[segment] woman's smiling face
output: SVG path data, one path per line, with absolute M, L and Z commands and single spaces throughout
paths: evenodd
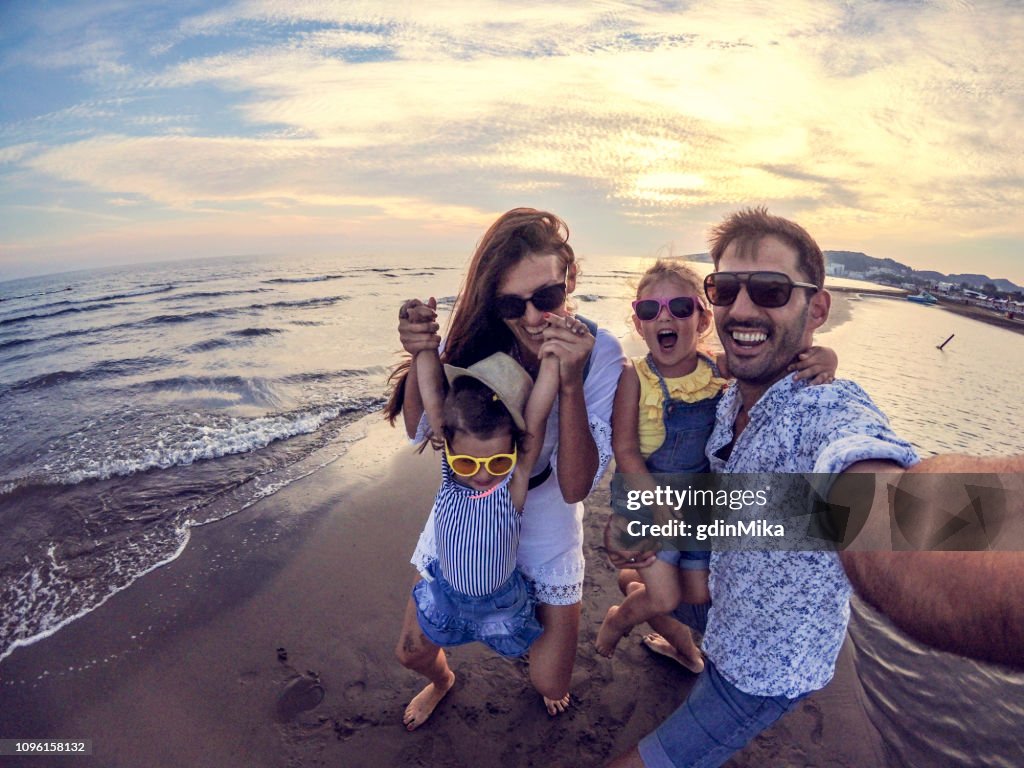
M 525 299 L 548 287 L 565 284 L 567 294 L 575 287 L 575 272 L 571 266 L 568 271 L 561 257 L 554 253 L 540 254 L 530 253 L 505 272 L 498 285 L 497 296 L 514 296 Z M 526 301 L 526 312 L 521 317 L 503 320 L 515 338 L 520 352 L 525 359 L 536 362 L 543 340 L 543 332 L 547 324 L 544 319 L 545 312 L 537 309 L 532 302 Z M 564 301 L 562 306 L 548 312 L 558 315 L 567 315 L 567 310 Z

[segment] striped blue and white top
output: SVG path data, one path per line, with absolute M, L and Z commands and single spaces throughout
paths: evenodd
M 446 460 L 442 457 L 442 483 L 435 498 L 433 511 L 437 552 L 442 575 L 456 591 L 474 598 L 493 593 L 511 577 L 515 569 L 521 523 L 521 516 L 514 506 L 508 488 L 512 473 L 506 476 L 493 491 L 482 497 L 473 489 L 457 483 Z

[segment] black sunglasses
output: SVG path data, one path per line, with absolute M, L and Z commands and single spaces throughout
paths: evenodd
M 531 303 L 538 311 L 549 312 L 558 309 L 564 305 L 567 293 L 565 282 L 540 289 L 529 297 L 525 298 L 513 295 L 507 295 L 497 296 L 494 301 L 494 310 L 498 317 L 505 320 L 517 319 L 525 314 L 527 302 Z
M 754 304 L 766 308 L 777 308 L 786 305 L 790 299 L 794 287 L 800 287 L 818 291 L 818 286 L 810 283 L 793 281 L 786 273 L 768 271 L 754 271 L 750 272 L 715 272 L 708 275 L 704 281 L 705 294 L 712 305 L 719 306 L 727 306 L 734 303 L 739 293 L 741 285 L 746 285 L 747 293 Z
M 661 297 L 657 298 L 639 299 L 631 303 L 638 320 L 649 321 L 656 319 L 660 314 L 662 307 L 667 307 L 671 315 L 678 319 L 684 319 L 690 317 L 694 312 L 697 305 L 697 298 L 690 296 L 679 296 L 672 298 Z

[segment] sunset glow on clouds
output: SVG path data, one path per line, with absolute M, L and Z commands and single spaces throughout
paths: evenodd
M 740 205 L 763 204 L 806 225 L 825 248 L 850 249 L 946 272 L 983 272 L 1024 284 L 1024 154 L 1018 137 L 1024 116 L 1024 12 L 1016 2 L 975 4 L 949 2 L 821 3 L 433 3 L 428 9 L 398 10 L 390 3 L 284 2 L 146 4 L 141 2 L 35 3 L 18 0 L 0 5 L 0 277 L 160 257 L 307 250 L 323 253 L 385 255 L 393 248 L 455 253 L 462 260 L 496 214 L 519 204 L 547 208 L 565 217 L 583 254 L 645 256 L 670 243 L 681 253 L 704 250 L 707 228 Z

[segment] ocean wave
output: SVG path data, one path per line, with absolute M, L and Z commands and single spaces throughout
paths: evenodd
M 33 320 L 37 320 L 61 316 L 71 314 L 88 312 L 108 309 L 113 307 L 124 306 L 128 302 L 108 302 L 94 305 L 75 307 L 69 307 L 49 313 L 36 313 L 8 318 L 0 319 L 0 327 L 9 325 L 13 325 Z
M 341 301 L 350 300 L 349 296 L 341 295 L 333 296 L 291 301 L 281 301 L 268 304 L 258 304 L 250 305 L 250 309 L 281 308 L 297 308 L 314 307 L 331 306 Z
M 33 548 L 32 557 L 15 558 L 25 566 L 6 573 L 1 588 L 7 609 L 0 619 L 0 661 L 20 647 L 28 646 L 54 633 L 92 611 L 148 573 L 177 559 L 185 551 L 193 528 L 230 517 L 339 459 L 352 443 L 366 435 L 360 421 L 341 419 L 322 443 L 317 443 L 313 450 L 266 472 L 260 470 L 244 479 L 223 479 L 219 487 L 209 487 L 204 499 L 192 499 L 197 503 L 165 507 L 154 513 L 142 500 L 134 499 L 142 515 L 122 518 L 131 523 L 99 538 L 87 528 L 67 529 L 62 544 L 23 542 Z M 52 498 L 61 492 L 51 486 L 25 489 L 26 501 Z M 20 506 L 18 498 L 7 500 L 9 509 Z M 95 493 L 90 488 L 65 493 Z M 153 489 L 161 488 L 158 480 Z
M 198 390 L 205 391 L 238 392 L 256 389 L 263 390 L 267 388 L 266 380 L 239 375 L 203 376 L 181 375 L 168 378 L 156 379 L 136 383 L 123 389 L 125 393 Z
M 342 279 L 346 279 L 351 275 L 345 274 L 346 275 L 338 274 L 336 275 L 332 274 L 300 278 L 273 278 L 262 281 L 263 283 L 272 284 L 286 284 L 309 283 L 321 282 Z
M 106 378 L 133 375 L 173 365 L 176 361 L 163 357 L 146 357 L 140 358 L 102 361 L 80 370 L 50 372 L 26 379 L 0 388 L 0 397 L 9 393 L 37 390 L 78 381 L 91 381 Z
M 109 331 L 194 322 L 198 320 L 218 319 L 261 310 L 279 308 L 298 309 L 326 307 L 348 300 L 349 296 L 340 295 L 291 301 L 287 300 L 269 303 L 260 303 L 180 314 L 160 314 L 140 320 L 106 326 L 73 329 L 59 333 L 31 338 L 21 338 L 0 342 L 0 351 L 22 345 L 92 334 L 101 334 Z
M 186 347 L 183 351 L 187 353 L 196 353 L 205 352 L 226 347 L 233 347 L 247 344 L 260 337 L 269 336 L 283 333 L 283 329 L 271 328 L 261 328 L 257 327 L 228 332 L 225 337 L 206 340 Z
M 192 354 L 206 352 L 226 347 L 234 346 L 238 343 L 228 338 L 216 338 L 197 343 L 184 348 L 182 351 L 187 354 Z
M 120 299 L 148 296 L 164 293 L 175 290 L 174 284 L 161 284 L 161 286 L 150 289 L 144 289 L 136 291 L 129 291 L 88 299 L 79 300 L 83 303 L 93 301 L 110 301 Z
M 12 493 L 31 485 L 73 485 L 92 480 L 104 480 L 119 476 L 127 476 L 152 470 L 191 465 L 196 462 L 255 451 L 287 438 L 313 433 L 341 416 L 357 411 L 367 411 L 379 405 L 377 397 L 370 400 L 356 400 L 342 404 L 254 418 L 228 417 L 219 424 L 193 424 L 180 427 L 177 434 L 161 433 L 144 441 L 145 447 L 123 456 L 112 456 L 104 452 L 99 456 L 75 457 L 72 466 L 48 467 L 21 478 L 0 478 L 0 495 Z
M 72 287 L 68 286 L 63 288 L 58 288 L 51 290 L 5 297 L 0 297 L 0 299 L 5 300 L 14 301 L 23 299 L 56 294 L 72 290 Z
M 8 341 L 0 341 L 0 351 L 40 341 L 48 337 L 42 337 L 40 338 L 19 338 Z
M 235 307 L 228 307 L 212 310 L 204 310 L 182 314 L 162 314 L 131 323 L 127 323 L 114 328 L 126 328 L 136 326 L 141 326 L 184 323 L 199 320 L 224 318 L 255 311 L 280 308 L 297 309 L 314 308 L 331 306 L 341 301 L 349 300 L 349 296 L 340 295 L 333 296 L 294 300 L 285 300 L 267 303 L 257 303 Z
M 339 379 L 362 378 L 386 374 L 389 370 L 388 366 L 378 365 L 362 368 L 340 369 L 332 371 L 311 371 L 298 373 L 285 376 L 280 379 L 282 383 L 299 384 L 324 382 Z
M 228 336 L 235 336 L 245 338 L 277 334 L 285 332 L 281 329 L 273 328 L 265 328 L 255 327 L 253 328 L 248 328 L 235 331 L 229 332 Z
M 141 321 L 113 326 L 109 328 L 141 327 L 155 325 L 174 324 L 191 322 L 199 320 L 228 317 L 242 311 L 240 308 L 228 308 L 217 310 L 207 310 L 184 314 L 169 314 L 152 316 Z M 100 331 L 109 329 L 96 329 Z
M 68 307 L 77 307 L 81 305 L 90 305 L 98 303 L 118 302 L 118 306 L 129 302 L 122 302 L 118 300 L 135 298 L 163 293 L 176 289 L 174 285 L 163 285 L 157 289 L 122 292 L 94 297 L 79 299 L 67 299 L 34 306 L 33 308 L 36 312 L 61 306 Z M 88 311 L 87 308 L 81 311 Z
M 32 308 L 36 310 L 50 309 L 55 307 L 73 305 L 83 303 L 82 300 L 68 300 L 64 300 L 37 305 L 33 305 Z M 8 309 L 4 312 L 0 312 L 0 316 L 6 316 L 18 311 L 21 311 L 20 307 L 19 309 Z
M 265 293 L 270 289 L 247 289 L 245 290 L 237 290 L 194 292 L 163 297 L 156 300 L 160 302 L 169 302 L 181 300 L 218 298 L 221 297 L 252 294 Z
M 128 298 L 135 298 L 145 296 L 149 296 L 164 293 L 174 290 L 176 286 L 172 284 L 161 284 L 160 286 L 150 289 L 144 289 L 136 291 L 129 291 L 88 299 L 79 300 L 83 303 L 94 301 L 109 301 Z
M 123 555 L 110 553 L 90 564 L 91 578 L 75 574 L 68 564 L 58 559 L 55 544 L 48 547 L 45 557 L 3 587 L 9 602 L 4 620 L 0 621 L 0 662 L 19 647 L 25 647 L 54 634 L 67 625 L 93 611 L 146 574 L 177 559 L 186 548 L 191 535 L 188 526 L 176 525 L 172 534 L 157 536 L 154 531 L 144 538 L 154 540 L 145 545 L 137 541 L 134 549 L 145 550 L 143 560 L 130 569 L 117 559 Z

